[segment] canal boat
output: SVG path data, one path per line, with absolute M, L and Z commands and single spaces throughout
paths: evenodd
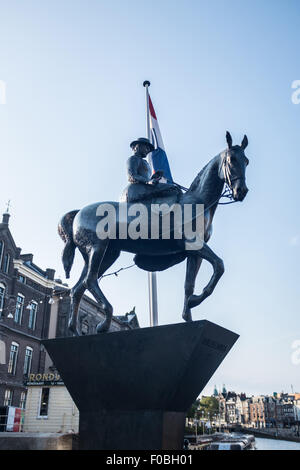
M 253 435 L 249 435 L 234 433 L 230 433 L 221 435 L 220 437 L 220 433 L 206 448 L 206 450 L 255 450 L 255 439 Z

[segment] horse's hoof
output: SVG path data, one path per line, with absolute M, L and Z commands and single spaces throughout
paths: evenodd
M 199 303 L 201 303 L 200 296 L 195 295 L 191 295 L 188 300 L 187 306 L 188 304 L 188 309 L 190 309 L 194 307 L 199 305 Z
M 185 322 L 190 322 L 192 321 L 192 317 L 191 312 L 188 308 L 188 310 L 185 310 L 182 315 L 183 320 L 187 321 Z
M 75 336 L 80 336 L 80 334 L 78 330 L 75 325 L 71 324 L 69 324 L 68 327 L 69 331 Z
M 69 328 L 69 331 L 74 335 L 72 336 L 79 337 L 80 335 L 80 334 L 78 330 L 76 329 Z
M 96 333 L 98 334 L 103 333 L 108 331 L 110 326 L 110 323 L 105 322 L 107 321 L 102 321 L 104 322 L 98 324 L 96 328 Z

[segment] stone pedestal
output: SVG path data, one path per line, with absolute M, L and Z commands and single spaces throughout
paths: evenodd
M 80 412 L 80 449 L 131 450 L 149 449 L 153 450 L 168 449 L 182 449 L 185 417 L 186 412 L 203 389 L 238 338 L 238 335 L 210 322 L 205 320 L 199 321 L 88 336 L 47 340 L 43 342 L 50 356 L 62 377 L 67 388 Z

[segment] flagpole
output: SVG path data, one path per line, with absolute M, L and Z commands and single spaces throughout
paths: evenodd
M 157 293 L 157 285 L 156 272 L 148 272 L 148 278 L 149 300 L 150 322 L 150 326 L 158 326 L 158 316 Z M 150 81 L 144 81 L 143 85 L 146 90 L 146 124 L 147 138 L 151 141 L 150 121 L 149 112 L 149 93 L 148 89 L 150 85 Z

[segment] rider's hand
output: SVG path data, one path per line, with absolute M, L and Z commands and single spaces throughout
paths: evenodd
M 155 180 L 161 178 L 163 175 L 163 171 L 159 170 L 158 170 L 152 175 L 151 179 Z

